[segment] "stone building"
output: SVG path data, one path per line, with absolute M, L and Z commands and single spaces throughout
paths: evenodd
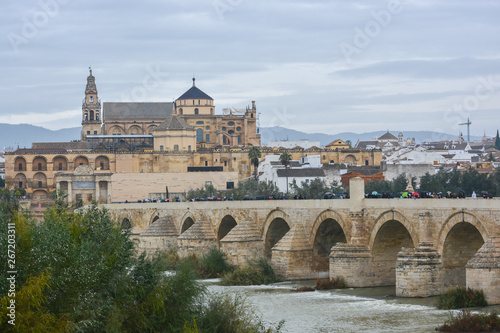
M 192 87 L 173 102 L 106 102 L 100 103 L 95 77 L 91 69 L 87 80 L 82 108 L 82 124 L 81 141 L 58 143 L 34 143 L 30 149 L 20 149 L 5 154 L 5 173 L 7 186 L 15 188 L 23 187 L 32 199 L 44 199 L 58 188 L 69 192 L 68 200 L 98 198 L 102 202 L 139 199 L 158 192 L 167 185 L 182 191 L 189 185 L 200 187 L 211 181 L 220 190 L 225 190 L 241 179 L 250 177 L 252 170 L 247 151 L 253 146 L 260 146 L 260 135 L 257 130 L 257 114 L 255 100 L 244 111 L 232 108 L 222 110 L 224 114 L 216 114 L 214 100 L 197 87 L 194 78 Z M 321 149 L 317 147 L 286 149 L 261 147 L 262 159 L 267 155 L 278 155 L 285 151 L 289 152 L 295 160 L 311 154 L 320 155 L 320 163 L 346 163 L 352 165 L 379 165 L 382 159 L 382 152 L 359 149 L 344 149 L 342 145 L 331 149 Z M 156 180 L 161 186 L 146 185 L 143 174 L 150 174 L 147 178 L 147 184 L 154 184 Z M 119 186 L 126 183 L 126 189 Z M 83 177 L 87 180 L 78 180 Z

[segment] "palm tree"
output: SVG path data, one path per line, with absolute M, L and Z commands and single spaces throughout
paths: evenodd
M 286 171 L 285 176 L 286 174 L 286 183 L 287 189 L 286 193 L 288 194 L 288 185 L 289 187 L 288 180 L 288 165 L 289 165 L 292 158 L 291 154 L 287 152 L 283 152 L 280 156 L 280 161 L 285 167 Z
M 256 182 L 258 178 L 258 175 L 257 170 L 258 172 L 259 159 L 261 156 L 261 152 L 259 148 L 255 146 L 251 147 L 248 153 L 249 158 L 251 163 L 254 167 L 254 173 Z

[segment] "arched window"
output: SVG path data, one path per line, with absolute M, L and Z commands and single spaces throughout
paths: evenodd
M 93 102 L 93 96 L 90 96 L 89 98 L 89 102 Z
M 92 109 L 90 112 L 90 119 L 91 121 L 94 120 L 94 112 Z
M 197 129 L 196 134 L 196 138 L 197 142 L 201 142 L 203 139 L 203 130 L 201 129 Z
M 191 151 L 191 145 L 188 145 L 188 151 Z
M 88 114 L 86 111 L 84 115 L 84 120 L 87 121 L 88 121 Z
M 199 114 L 199 110 L 200 109 L 196 108 L 195 107 L 194 112 L 197 116 Z
M 98 122 L 99 118 L 99 113 L 96 113 L 96 119 Z
M 179 114 L 182 115 L 183 114 L 183 110 L 181 107 L 179 110 Z

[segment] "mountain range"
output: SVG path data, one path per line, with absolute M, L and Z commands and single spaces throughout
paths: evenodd
M 26 124 L 10 124 L 0 123 L 0 150 L 7 148 L 30 148 L 33 142 L 66 142 L 80 139 L 81 131 L 81 127 L 75 127 L 56 130 L 50 130 L 42 127 Z M 380 131 L 358 134 L 360 133 L 346 132 L 333 134 L 315 133 L 307 133 L 281 127 L 264 127 L 260 129 L 262 145 L 266 145 L 269 141 L 274 141 L 287 140 L 291 141 L 300 140 L 319 141 L 322 146 L 326 145 L 337 139 L 341 139 L 344 141 L 350 140 L 353 145 L 359 140 L 366 141 L 383 135 L 387 131 Z M 458 136 L 443 133 L 428 131 L 407 131 L 403 133 L 405 139 L 414 138 L 417 143 L 425 141 L 456 140 Z M 471 136 L 471 141 L 481 140 L 482 138 L 478 136 Z M 391 131 L 393 135 L 397 136 L 400 131 Z

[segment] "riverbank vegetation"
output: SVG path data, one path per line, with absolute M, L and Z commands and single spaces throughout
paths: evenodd
M 496 312 L 493 312 L 489 314 L 477 313 L 471 313 L 471 311 L 467 309 L 464 309 L 455 316 L 451 315 L 451 317 L 444 325 L 437 328 L 436 330 L 442 332 L 500 332 L 500 318 Z
M 161 256 L 148 257 L 136 254 L 129 229 L 120 229 L 106 211 L 92 205 L 80 212 L 73 212 L 60 201 L 46 211 L 42 222 L 34 221 L 20 211 L 16 200 L 9 191 L 0 190 L 0 248 L 6 250 L 0 252 L 0 331 L 5 332 L 184 332 L 186 323 L 193 323 L 194 317 L 200 332 L 220 332 L 219 327 L 227 324 L 228 332 L 241 332 L 237 326 L 221 322 L 229 318 L 246 326 L 246 332 L 275 332 L 276 328 L 267 330 L 254 315 L 250 307 L 238 299 L 223 298 L 208 293 L 205 286 L 198 282 L 195 272 L 187 262 L 177 262 L 174 274 L 166 274 L 167 260 Z M 7 251 L 9 228 L 15 229 L 15 250 L 12 254 Z M 15 310 L 11 311 L 6 307 L 15 300 Z M 7 280 L 13 270 L 17 271 L 13 280 Z M 8 322 L 13 319 L 6 314 L 14 314 L 15 326 Z M 14 284 L 15 295 L 11 292 Z M 214 265 L 219 265 L 216 259 Z
M 273 269 L 264 258 L 248 260 L 245 266 L 235 268 L 232 272 L 227 273 L 222 277 L 221 284 L 224 285 L 260 285 L 274 283 L 281 281 L 281 279 L 275 273 Z
M 335 277 L 331 279 L 328 278 L 324 279 L 317 278 L 315 289 L 318 290 L 340 289 L 345 289 L 347 286 L 344 279 L 341 277 Z
M 480 307 L 487 306 L 487 302 L 485 298 L 484 294 L 482 290 L 474 290 L 469 288 L 461 287 L 455 287 L 444 293 L 440 295 L 437 304 L 437 308 L 442 309 L 456 309 L 474 307 Z

